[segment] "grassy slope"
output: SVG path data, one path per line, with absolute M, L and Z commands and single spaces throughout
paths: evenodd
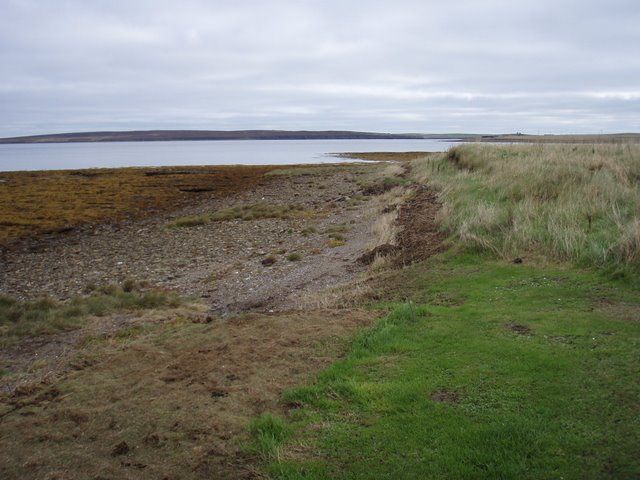
M 303 406 L 293 411 L 289 423 L 295 434 L 283 451 L 270 447 L 263 452 L 271 459 L 270 471 L 277 478 L 599 478 L 632 478 L 640 474 L 640 462 L 636 456 L 640 438 L 639 400 L 640 294 L 630 288 L 583 271 L 509 264 L 474 255 L 446 256 L 413 267 L 394 280 L 408 286 L 415 304 L 391 303 L 392 313 L 371 330 L 356 339 L 350 356 L 323 373 L 314 384 L 294 390 L 285 395 L 285 403 Z
M 413 164 L 416 175 L 439 188 L 444 205 L 442 221 L 457 247 L 445 254 L 383 278 L 379 288 L 392 291 L 389 303 L 378 305 L 392 310 L 376 327 L 355 339 L 350 356 L 321 374 L 314 383 L 288 392 L 282 402 L 289 407 L 287 419 L 263 415 L 253 423 L 254 447 L 262 453 L 274 478 L 635 478 L 640 477 L 640 386 L 637 380 L 640 369 L 640 295 L 637 288 L 638 149 L 607 147 L 489 147 L 463 146 L 447 157 L 432 157 Z M 524 256 L 524 265 L 509 262 L 515 256 Z
M 623 275 L 636 276 L 640 268 L 640 190 L 637 183 L 640 178 L 640 147 L 629 145 L 578 146 L 574 145 L 496 146 L 465 145 L 451 150 L 447 156 L 432 157 L 414 163 L 417 175 L 440 191 L 443 204 L 442 226 L 461 243 L 469 247 L 490 251 L 503 258 L 539 254 L 584 266 L 596 266 Z

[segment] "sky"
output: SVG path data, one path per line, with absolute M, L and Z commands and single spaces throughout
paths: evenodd
M 220 1 L 176 0 L 0 0 L 0 136 L 80 131 L 160 129 L 335 129 L 389 132 L 554 133 L 640 132 L 640 2 L 636 0 L 424 0 Z

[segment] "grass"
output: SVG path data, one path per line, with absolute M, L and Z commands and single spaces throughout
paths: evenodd
M 251 220 L 271 218 L 285 218 L 308 217 L 312 214 L 302 206 L 294 204 L 284 205 L 256 204 L 233 207 L 227 209 L 221 210 L 211 215 L 211 220 L 216 221 L 222 221 L 236 219 L 247 220 Z
M 79 328 L 89 316 L 103 316 L 115 312 L 157 308 L 162 307 L 177 307 L 180 303 L 180 299 L 175 295 L 167 292 L 156 290 L 143 291 L 137 288 L 132 288 L 129 283 L 122 286 L 111 285 L 104 287 L 88 296 L 75 297 L 65 302 L 56 301 L 50 298 L 46 298 L 30 301 L 21 301 L 5 296 L 0 296 L 0 344 L 7 346 L 23 337 L 61 332 Z
M 293 429 L 291 440 L 279 446 L 279 456 L 269 458 L 268 471 L 275 478 L 291 479 L 466 478 L 635 478 L 640 473 L 637 446 L 640 442 L 640 385 L 632 380 L 639 370 L 640 324 L 640 295 L 637 290 L 596 274 L 566 267 L 537 267 L 511 264 L 476 254 L 447 255 L 396 273 L 384 283 L 397 286 L 386 292 L 389 300 L 379 305 L 392 311 L 375 326 L 355 338 L 348 356 L 319 375 L 314 382 L 287 391 L 282 403 L 299 407 L 291 412 L 286 428 Z
M 299 253 L 295 253 L 295 252 L 287 255 L 287 260 L 293 262 L 301 261 L 302 259 L 302 255 Z
M 205 214 L 194 216 L 189 216 L 177 218 L 168 225 L 171 228 L 194 227 L 206 224 L 212 221 L 219 221 L 240 220 L 247 221 L 274 218 L 284 219 L 297 218 L 309 218 L 314 214 L 300 205 L 293 204 L 283 205 L 261 204 L 252 204 L 250 205 L 242 205 L 220 210 L 212 214 Z
M 541 254 L 558 260 L 572 262 L 581 266 L 604 268 L 616 275 L 628 275 L 640 269 L 640 145 L 559 145 L 507 146 L 465 145 L 454 148 L 445 155 L 427 157 L 413 163 L 415 175 L 438 189 L 443 206 L 441 218 L 443 227 L 463 245 L 479 250 L 487 250 L 503 258 L 521 257 L 531 254 Z
M 281 418 L 277 417 L 270 413 L 265 413 L 260 416 L 252 420 L 249 426 L 249 431 L 252 436 L 252 444 L 253 450 L 257 452 L 265 459 L 271 459 L 278 458 L 281 446 L 290 434 L 290 427 Z
M 209 222 L 210 217 L 206 215 L 199 215 L 195 216 L 191 216 L 181 217 L 175 220 L 169 224 L 169 228 L 178 228 L 191 227 L 203 225 Z
M 402 270 L 387 270 L 370 277 L 370 307 L 389 311 L 374 327 L 359 333 L 352 341 L 350 352 L 313 380 L 284 392 L 281 403 L 288 415 L 283 429 L 289 432 L 270 447 L 277 455 L 262 455 L 266 471 L 275 479 L 483 478 L 564 479 L 639 478 L 640 470 L 637 449 L 640 444 L 640 384 L 634 380 L 640 370 L 640 295 L 638 273 L 640 254 L 640 147 L 607 145 L 476 146 L 467 144 L 442 155 L 431 155 L 412 162 L 414 180 L 437 188 L 442 202 L 441 225 L 452 235 L 450 251 Z

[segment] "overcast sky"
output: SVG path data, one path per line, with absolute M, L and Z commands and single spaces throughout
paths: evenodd
M 0 0 L 0 136 L 72 131 L 154 129 L 341 129 L 400 132 L 522 132 L 537 133 L 640 131 L 640 0 L 529 0 L 369 1 L 329 0 L 318 1 L 56 0 Z

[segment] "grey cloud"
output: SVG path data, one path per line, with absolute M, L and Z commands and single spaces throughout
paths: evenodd
M 242 129 L 247 128 L 343 128 L 367 130 L 432 132 L 461 131 L 597 132 L 640 130 L 640 28 L 640 7 L 633 1 L 560 0 L 514 1 L 499 0 L 431 1 L 200 1 L 4 0 L 0 5 L 0 136 L 62 131 L 111 129 L 172 128 Z

